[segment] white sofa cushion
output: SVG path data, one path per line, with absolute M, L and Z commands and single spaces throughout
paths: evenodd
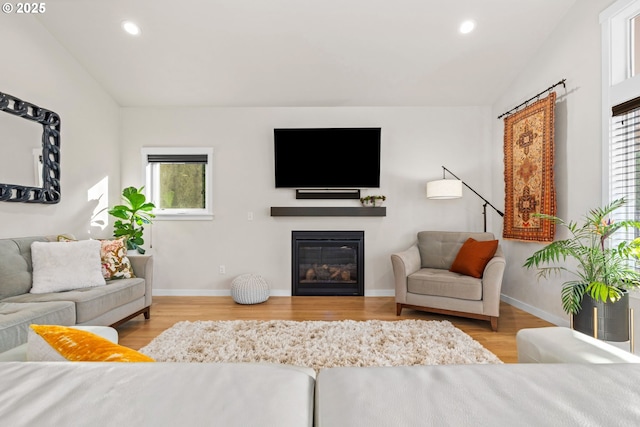
M 5 426 L 206 426 L 244 427 L 248 426 L 311 427 L 313 422 L 314 370 L 278 365 L 256 364 L 194 363 L 134 363 L 78 362 L 71 363 L 41 362 L 28 363 L 8 362 L 0 364 L 0 376 L 3 386 L 0 390 L 0 419 Z
M 316 385 L 315 427 L 346 427 L 359 426 L 376 427 L 399 426 L 453 426 L 458 427 L 503 426 L 637 426 L 640 418 L 640 410 L 637 403 L 640 399 L 640 364 L 519 364 L 477 365 L 412 366 L 404 367 L 356 367 L 323 369 L 318 373 Z

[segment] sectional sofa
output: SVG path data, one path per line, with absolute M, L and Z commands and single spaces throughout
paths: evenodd
M 33 277 L 31 246 L 34 242 L 55 242 L 58 236 L 35 236 L 29 237 L 0 239 L 0 353 L 27 342 L 27 333 L 30 323 L 54 324 L 66 326 L 79 325 L 115 326 L 141 314 L 149 318 L 152 299 L 153 271 L 153 258 L 149 256 L 133 256 L 129 258 L 135 277 L 107 281 L 106 285 L 83 288 L 59 292 L 31 293 Z
M 0 418 L 4 425 L 34 427 L 55 425 L 74 426 L 212 426 L 344 427 L 433 426 L 634 426 L 640 425 L 640 358 L 564 328 L 543 328 L 518 334 L 518 358 L 537 363 L 385 367 L 351 367 L 322 369 L 317 374 L 310 368 L 274 364 L 218 363 L 115 363 L 93 362 L 0 362 Z
M 530 364 L 381 367 L 355 367 L 323 369 L 315 377 L 312 371 L 289 366 L 253 364 L 172 363 L 39 362 L 0 362 L 0 377 L 4 386 L 0 389 L 0 418 L 4 424 L 15 427 L 74 426 L 237 426 L 320 427 L 455 426 L 459 427 L 506 426 L 638 426 L 640 419 L 640 364 Z

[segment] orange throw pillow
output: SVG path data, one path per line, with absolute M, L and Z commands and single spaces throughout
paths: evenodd
M 55 350 L 66 359 L 70 361 L 101 362 L 155 362 L 152 358 L 129 348 L 121 346 L 90 332 L 57 325 L 37 325 L 33 324 L 29 326 Z
M 477 241 L 472 238 L 468 238 L 466 242 L 461 247 L 449 271 L 478 278 L 482 277 L 485 268 L 487 264 L 494 256 L 498 246 L 498 240 L 482 241 Z

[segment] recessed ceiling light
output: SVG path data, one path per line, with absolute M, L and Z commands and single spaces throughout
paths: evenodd
M 467 20 L 463 22 L 462 23 L 459 28 L 460 33 L 465 34 L 467 34 L 471 32 L 475 29 L 476 25 L 476 23 L 472 20 Z
M 141 29 L 138 25 L 131 21 L 125 21 L 123 22 L 122 23 L 122 28 L 128 33 L 135 36 L 135 35 L 139 35 L 141 33 Z

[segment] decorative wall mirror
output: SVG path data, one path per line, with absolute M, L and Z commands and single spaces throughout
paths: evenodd
M 54 204 L 60 202 L 60 118 L 58 114 L 19 99 L 13 96 L 0 92 L 0 110 L 31 122 L 41 125 L 40 141 L 24 141 L 15 135 L 23 135 L 22 130 L 17 131 L 12 127 L 20 128 L 21 124 L 11 121 L 7 124 L 3 119 L 0 129 L 0 144 L 5 151 L 2 156 L 5 162 L 16 162 L 20 157 L 19 153 L 24 151 L 30 154 L 33 146 L 41 146 L 41 154 L 37 156 L 41 164 L 41 173 L 37 182 L 32 185 L 24 185 L 0 183 L 0 201 Z M 5 177 L 9 170 L 24 170 L 28 171 L 34 169 L 34 163 L 27 159 L 17 164 L 9 163 L 0 167 L 0 180 L 12 180 Z M 23 179 L 21 174 L 18 180 Z M 35 165 L 39 169 L 40 165 Z

